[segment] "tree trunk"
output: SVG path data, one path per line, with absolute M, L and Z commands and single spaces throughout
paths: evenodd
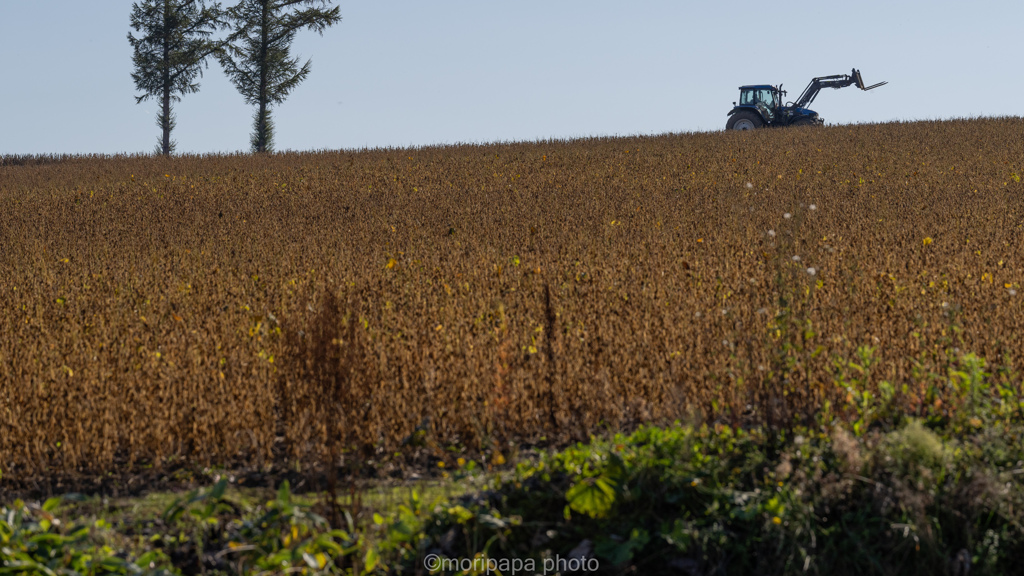
M 171 110 L 170 87 L 165 85 L 163 93 L 162 105 L 160 115 L 160 120 L 162 132 L 161 148 L 163 155 L 170 155 L 171 151 L 171 143 L 170 139 L 171 127 Z
M 267 28 L 268 22 L 268 7 L 265 3 L 262 11 L 261 32 L 260 73 L 259 98 L 259 106 L 257 122 L 257 141 L 256 152 L 267 152 L 268 136 L 267 131 L 268 127 L 267 118 L 268 111 L 267 84 L 267 72 L 268 32 Z
M 256 146 L 256 152 L 266 152 L 267 150 L 268 139 L 267 128 L 267 104 L 265 99 L 261 97 L 259 104 L 256 131 L 257 129 Z
M 163 49 L 162 58 L 162 85 L 163 91 L 159 121 L 162 132 L 161 151 L 164 156 L 170 155 L 171 149 L 170 137 L 171 127 L 171 99 L 169 43 L 170 43 L 168 28 L 170 23 L 169 3 L 165 0 L 164 5 Z

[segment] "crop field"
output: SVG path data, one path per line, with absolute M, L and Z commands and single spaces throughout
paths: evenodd
M 523 445 L 563 445 L 598 434 L 677 420 L 744 425 L 845 420 L 856 429 L 874 409 L 951 416 L 968 398 L 950 385 L 983 359 L 994 389 L 1020 396 L 1024 355 L 1024 119 L 1006 118 L 762 131 L 340 152 L 162 158 L 135 157 L 3 160 L 0 179 L 0 491 L 126 472 L 209 465 L 308 469 L 326 461 L 357 458 L 372 465 L 416 449 L 443 463 L 465 450 L 498 465 Z

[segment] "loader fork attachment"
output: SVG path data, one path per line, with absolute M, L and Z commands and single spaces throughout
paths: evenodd
M 851 74 L 854 80 L 857 87 L 865 91 L 873 89 L 882 86 L 888 83 L 885 81 L 869 86 L 865 87 L 860 71 L 853 69 Z

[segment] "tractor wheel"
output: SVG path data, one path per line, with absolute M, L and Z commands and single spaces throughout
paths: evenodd
M 804 116 L 793 121 L 789 126 L 811 126 L 815 125 L 812 119 Z
M 756 113 L 748 111 L 739 111 L 730 116 L 726 126 L 726 130 L 737 130 L 741 131 L 748 130 L 753 130 L 762 127 L 764 123 L 761 117 Z

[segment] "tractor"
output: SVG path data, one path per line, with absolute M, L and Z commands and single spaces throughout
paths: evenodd
M 851 75 L 844 74 L 813 78 L 795 103 L 791 102 L 782 105 L 782 97 L 788 93 L 782 89 L 782 83 L 778 87 L 770 85 L 755 85 L 741 86 L 739 104 L 733 103 L 734 107 L 728 114 L 729 118 L 726 125 L 726 130 L 751 130 L 762 127 L 799 126 L 803 125 L 810 126 L 823 125 L 824 121 L 817 113 L 807 108 L 823 88 L 839 89 L 853 85 L 866 91 L 888 84 L 882 82 L 866 87 L 858 69 L 852 69 Z

